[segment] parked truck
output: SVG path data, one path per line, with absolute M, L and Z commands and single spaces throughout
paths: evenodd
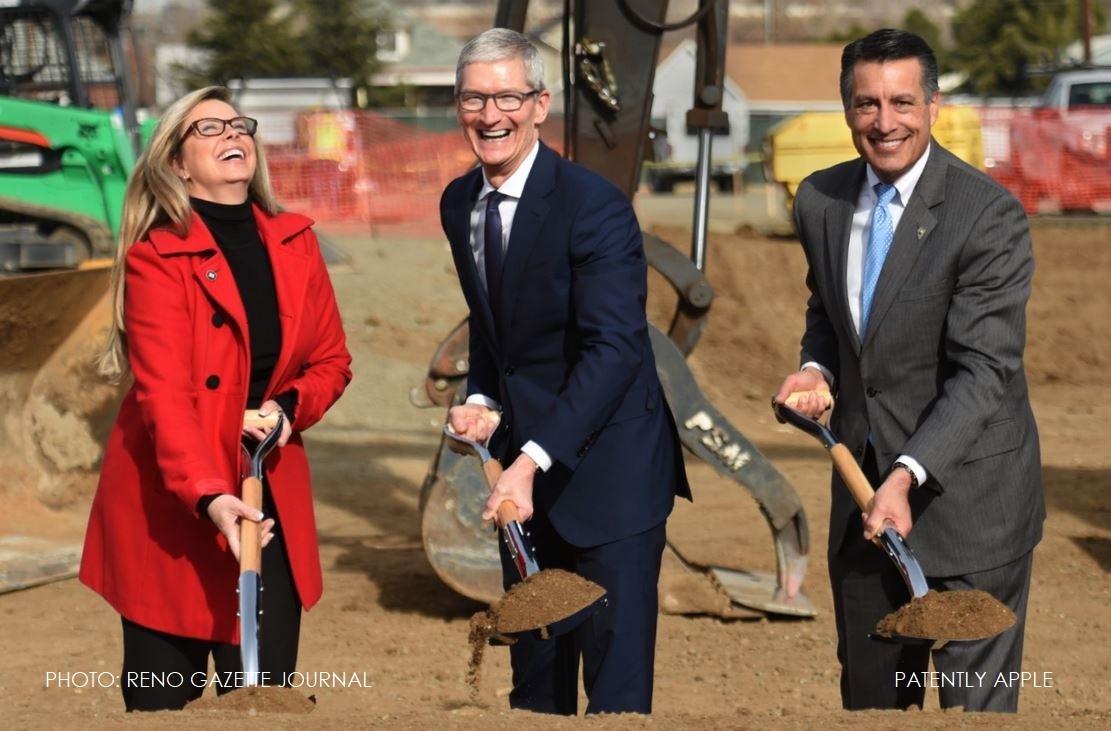
M 1013 120 L 1010 132 L 1010 161 L 1015 191 L 1029 214 L 1045 211 L 1111 212 L 1111 157 L 1108 140 L 1111 129 L 1111 69 L 1084 69 L 1057 73 L 1037 106 Z

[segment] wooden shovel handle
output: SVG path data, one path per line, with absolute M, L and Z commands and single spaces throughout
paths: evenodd
M 251 571 L 261 574 L 260 523 L 242 518 L 240 524 L 240 573 Z M 247 477 L 242 484 L 242 501 L 253 508 L 260 511 L 262 506 L 262 482 L 256 477 Z
M 261 416 L 256 409 L 247 409 L 244 415 L 244 426 L 256 428 L 275 428 L 278 422 L 278 412 L 276 411 L 265 416 Z
M 790 408 L 796 409 L 799 399 L 803 396 L 814 394 L 821 395 L 825 401 L 825 409 L 830 409 L 833 405 L 833 398 L 831 393 L 827 390 L 821 389 L 813 390 L 795 391 L 790 393 L 783 403 Z
M 868 510 L 874 496 L 875 492 L 865 475 L 846 446 L 839 443 L 829 449 L 832 460 L 835 466 L 856 502 L 862 511 Z
M 506 500 L 498 505 L 497 514 L 498 524 L 503 527 L 512 521 L 520 521 L 520 515 L 516 506 L 512 501 Z M 491 491 L 504 470 L 498 459 L 491 458 L 483 464 L 483 471 Z

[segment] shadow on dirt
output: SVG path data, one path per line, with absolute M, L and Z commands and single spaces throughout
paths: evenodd
M 322 550 L 337 546 L 340 552 L 334 559 L 334 570 L 365 575 L 378 591 L 377 603 L 386 610 L 447 619 L 468 617 L 483 606 L 451 590 L 434 572 L 423 551 L 418 505 L 420 484 L 437 447 L 437 441 L 431 435 L 427 442 L 416 440 L 401 442 L 370 439 L 364 441 L 342 442 L 313 439 L 307 447 L 312 466 L 315 498 L 318 504 L 341 510 L 347 515 L 322 523 L 323 510 L 318 513 L 319 540 Z M 395 468 L 400 460 L 414 462 L 400 474 Z
M 1042 469 L 1048 511 L 1065 511 L 1085 521 L 1094 528 L 1104 531 L 1111 531 L 1111 469 L 1096 469 L 1048 467 Z
M 1101 532 L 1111 532 L 1111 469 L 1087 469 L 1047 467 L 1043 471 L 1047 508 L 1049 512 L 1064 511 L 1082 520 L 1094 529 L 1092 534 L 1070 536 L 1072 542 L 1094 559 L 1105 573 L 1111 573 L 1111 537 L 1095 534 Z

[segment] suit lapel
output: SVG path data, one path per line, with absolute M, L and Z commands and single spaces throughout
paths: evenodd
M 944 159 L 944 151 L 934 142 L 931 147 L 929 159 L 901 218 L 878 281 L 869 317 L 869 333 L 874 332 L 882 325 L 884 317 L 905 284 L 937 221 L 931 209 L 944 200 L 944 180 L 947 163 Z
M 850 191 L 849 197 L 838 199 L 827 209 L 826 220 L 826 240 L 831 242 L 830 262 L 837 268 L 833 273 L 833 285 L 836 296 L 835 300 L 839 305 L 836 314 L 844 331 L 850 333 L 855 340 L 855 345 L 859 347 L 859 337 L 853 323 L 849 303 L 847 288 L 848 249 L 853 217 L 859 192 L 864 179 L 865 169 L 862 163 L 852 168 L 850 174 L 841 190 Z
M 203 223 L 198 214 L 194 213 L 192 219 L 187 239 L 190 249 L 197 251 L 211 250 L 213 254 L 209 258 L 197 257 L 193 267 L 195 281 L 220 310 L 228 316 L 243 336 L 245 343 L 248 336 L 245 309 L 231 269 L 208 229 Z
M 544 221 L 550 209 L 548 196 L 555 187 L 558 156 L 542 143 L 526 182 L 514 217 L 502 273 L 501 307 L 498 317 L 499 331 L 507 335 L 525 267 L 533 249 L 540 238 Z
M 484 339 L 491 344 L 497 342 L 496 330 L 488 296 L 479 275 L 470 241 L 470 226 L 471 214 L 482 186 L 482 171 L 476 167 L 467 177 L 460 189 L 463 193 L 447 203 L 444 218 L 447 234 L 466 301 L 470 304 L 474 321 L 483 331 Z

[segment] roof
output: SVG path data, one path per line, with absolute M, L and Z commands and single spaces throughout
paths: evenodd
M 816 108 L 841 108 L 839 88 L 840 59 L 843 46 L 834 44 L 733 44 L 726 51 L 726 74 L 741 88 L 752 107 L 783 105 Z

